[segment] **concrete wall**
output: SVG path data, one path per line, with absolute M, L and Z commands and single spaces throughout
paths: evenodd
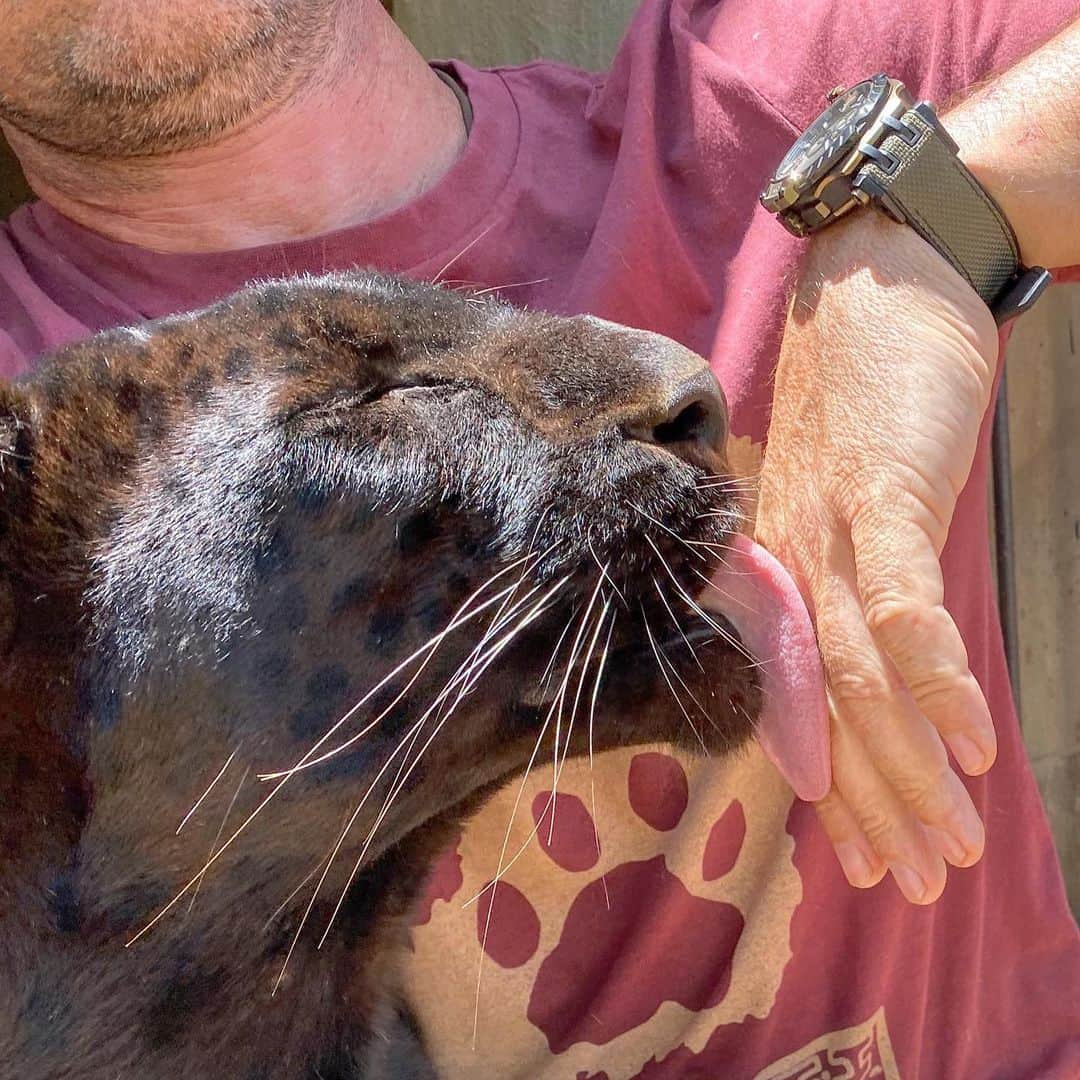
M 1020 614 L 1022 712 L 1025 736 L 1056 834 L 1075 910 L 1080 910 L 1080 384 L 1080 286 L 1057 286 L 1018 327 L 1010 349 L 1010 409 L 1016 512 L 1017 579 Z M 544 55 L 591 68 L 605 67 L 636 4 L 634 0 L 395 0 L 386 4 L 423 53 L 431 57 L 457 56 L 479 65 L 519 63 Z M 0 215 L 26 194 L 16 171 L 0 144 Z

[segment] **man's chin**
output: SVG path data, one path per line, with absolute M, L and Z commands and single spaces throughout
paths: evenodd
M 150 156 L 204 146 L 278 101 L 322 64 L 333 37 L 333 0 L 292 0 L 271 4 L 237 0 L 113 0 L 109 4 L 44 0 L 26 6 L 14 0 L 0 0 L 0 21 L 5 24 L 5 71 L 0 74 L 0 114 L 26 136 L 69 153 L 119 159 Z

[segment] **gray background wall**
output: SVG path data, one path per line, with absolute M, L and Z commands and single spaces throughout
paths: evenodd
M 1054 286 L 1034 310 L 1017 324 L 1007 352 L 1020 646 L 1020 698 L 1024 736 L 1055 834 L 1074 911 L 1080 915 L 1080 284 Z
M 606 67 L 639 0 L 455 0 L 394 0 L 386 5 L 420 51 L 430 58 L 456 57 L 481 66 L 524 63 L 539 57 L 563 60 L 583 68 L 600 69 Z
M 1018 325 L 1009 348 L 1010 396 L 1021 652 L 1021 706 L 1025 737 L 1058 842 L 1075 911 L 1080 909 L 1080 286 L 1058 286 Z M 457 56 L 479 65 L 520 63 L 543 55 L 591 68 L 605 67 L 637 2 L 631 0 L 385 0 L 388 8 L 424 54 L 431 57 Z M 27 194 L 16 166 L 0 143 L 0 215 Z

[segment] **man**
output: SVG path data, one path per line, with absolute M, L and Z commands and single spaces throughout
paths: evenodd
M 944 118 L 963 158 L 1012 223 L 1025 263 L 1067 268 L 1080 263 L 1080 25 L 1075 0 L 880 6 L 647 0 L 605 78 L 544 64 L 500 72 L 428 68 L 373 0 L 110 0 L 0 0 L 7 43 L 0 74 L 3 127 L 41 201 L 18 212 L 0 235 L 0 373 L 26 371 L 40 351 L 100 328 L 200 305 L 254 277 L 361 264 L 504 289 L 508 298 L 562 311 L 586 311 L 669 334 L 709 356 L 728 394 L 737 446 L 751 456 L 772 416 L 756 531 L 795 573 L 813 611 L 832 697 L 832 788 L 812 812 L 756 750 L 740 761 L 684 765 L 664 753 L 615 755 L 596 764 L 598 850 L 590 860 L 547 823 L 478 912 L 461 904 L 496 874 L 511 799 L 497 799 L 467 831 L 420 918 L 411 983 L 417 1017 L 438 1066 L 451 1076 L 782 1076 L 1073 1077 L 1080 1073 L 1080 947 L 1010 703 L 984 547 L 985 423 L 1000 349 L 988 306 L 917 232 L 866 209 L 802 247 L 757 206 L 757 195 L 779 158 L 821 107 L 825 89 L 884 70 L 939 105 L 1014 63 Z M 558 814 L 582 816 L 591 774 L 567 767 Z M 805 255 L 782 345 L 784 300 Z

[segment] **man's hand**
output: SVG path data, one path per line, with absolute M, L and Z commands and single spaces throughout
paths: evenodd
M 833 789 L 817 808 L 849 881 L 862 888 L 876 883 L 889 868 L 907 899 L 926 904 L 941 895 L 948 863 L 962 867 L 978 861 L 984 847 L 983 825 L 944 748 L 967 774 L 983 773 L 994 761 L 996 746 L 991 718 L 956 626 L 944 607 L 940 558 L 959 493 L 968 479 L 982 418 L 989 404 L 998 351 L 997 330 L 989 311 L 970 287 L 912 230 L 892 223 L 879 214 L 863 213 L 815 238 L 795 294 L 778 365 L 773 416 L 762 474 L 757 536 L 796 576 L 814 616 L 832 704 Z

